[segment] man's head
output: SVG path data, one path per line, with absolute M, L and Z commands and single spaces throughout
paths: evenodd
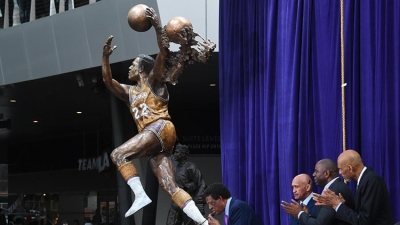
M 300 200 L 303 201 L 311 194 L 312 190 L 312 184 L 310 176 L 306 174 L 300 174 L 296 176 L 293 178 L 292 183 L 294 197 L 296 200 Z
M 314 180 L 316 184 L 317 185 L 323 187 L 333 179 L 337 177 L 338 177 L 338 169 L 336 164 L 333 160 L 329 159 L 323 159 L 319 161 L 318 161 L 315 166 L 315 170 L 313 174 Z
M 155 60 L 151 57 L 150 56 L 141 54 L 133 61 L 131 66 L 129 68 L 129 72 L 128 79 L 135 81 L 139 80 L 140 78 L 140 76 L 149 75 L 154 66 Z
M 338 160 L 338 166 L 339 172 L 342 176 L 345 179 L 349 181 L 352 180 L 357 180 L 361 172 L 364 167 L 361 157 L 356 151 L 352 150 L 347 150 L 342 153 L 339 156 L 337 162 Z
M 181 159 L 186 159 L 186 155 L 190 153 L 189 152 L 188 146 L 180 144 L 178 144 L 175 146 L 174 159 L 174 160 L 179 161 L 183 160 Z
M 209 206 L 209 208 L 213 213 L 218 215 L 224 212 L 227 202 L 227 201 L 231 196 L 231 194 L 227 187 L 226 187 L 221 183 L 215 183 L 211 184 L 205 189 L 204 194 L 206 201 L 206 202 Z

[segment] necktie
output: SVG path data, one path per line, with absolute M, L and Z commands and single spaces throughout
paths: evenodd
M 225 215 L 225 225 L 228 225 L 228 217 L 229 216 Z

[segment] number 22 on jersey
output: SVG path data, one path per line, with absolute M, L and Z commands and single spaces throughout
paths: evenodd
M 132 111 L 134 115 L 134 117 L 137 121 L 140 117 L 148 116 L 149 115 L 149 111 L 146 103 L 142 103 L 137 107 L 132 108 Z

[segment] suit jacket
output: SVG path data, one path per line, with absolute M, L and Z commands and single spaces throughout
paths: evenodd
M 346 221 L 354 225 L 387 225 L 394 224 L 390 199 L 387 187 L 382 177 L 375 173 L 371 168 L 367 168 L 362 176 L 357 188 L 355 202 L 355 210 L 353 210 L 349 207 L 345 205 L 341 205 L 338 210 L 335 217 L 341 220 Z
M 349 223 L 335 219 L 336 211 L 332 207 L 326 206 L 317 206 L 318 213 L 316 218 L 306 214 L 307 213 L 302 213 L 299 218 L 300 224 L 305 225 L 348 225 Z M 340 178 L 334 181 L 330 186 L 329 189 L 336 193 L 338 195 L 339 193 L 343 196 L 346 201 L 345 204 L 352 209 L 354 209 L 355 204 L 352 191 Z
M 259 218 L 255 213 L 252 207 L 245 202 L 234 198 L 232 198 L 230 203 L 229 210 L 228 225 L 263 225 L 263 224 Z
M 315 204 L 315 201 L 311 198 L 307 205 L 308 210 L 309 208 L 309 213 L 312 217 L 316 217 L 317 215 L 317 208 Z M 300 224 L 300 222 L 297 218 L 297 215 L 296 217 L 290 216 L 290 225 L 296 225 Z M 302 215 L 306 213 L 302 213 L 301 215 Z

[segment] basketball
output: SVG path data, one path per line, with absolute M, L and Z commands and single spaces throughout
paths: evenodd
M 147 18 L 145 13 L 148 6 L 143 4 L 138 4 L 130 9 L 127 16 L 128 23 L 131 28 L 136 31 L 140 32 L 144 32 L 148 30 L 152 27 L 151 21 Z
M 175 17 L 168 22 L 165 29 L 166 29 L 166 33 L 169 40 L 170 41 L 179 44 L 181 39 L 178 34 L 180 32 L 185 28 L 189 28 L 192 30 L 193 28 L 191 22 L 187 19 L 183 17 Z

